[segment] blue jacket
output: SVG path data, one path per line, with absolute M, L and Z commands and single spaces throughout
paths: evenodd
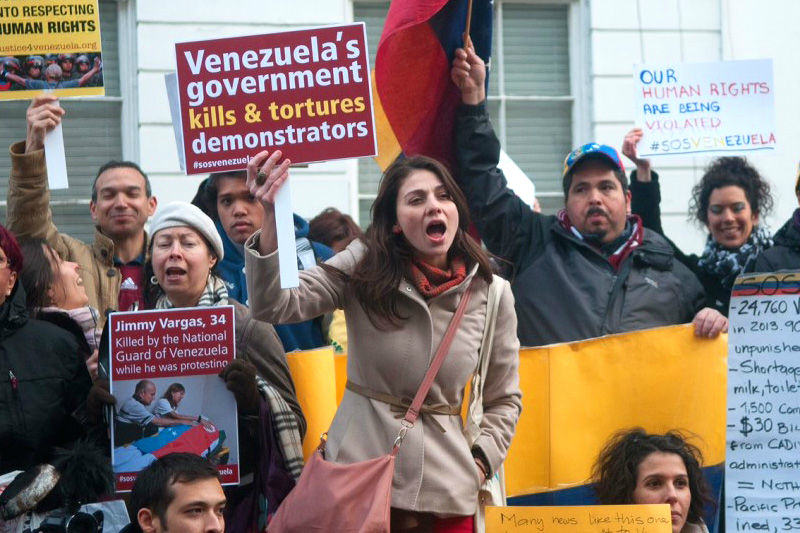
M 224 249 L 224 258 L 218 265 L 218 272 L 225 282 L 230 297 L 248 305 L 248 299 L 247 288 L 244 271 L 244 257 L 242 253 L 242 248 L 231 241 L 218 219 L 215 223 L 222 240 Z M 274 325 L 286 351 L 303 350 L 315 348 L 328 345 L 322 333 L 321 317 L 316 319 L 295 324 Z M 328 247 L 320 243 L 309 240 L 316 263 L 323 262 L 334 255 L 333 251 Z M 296 239 L 307 238 L 309 225 L 306 220 L 295 214 L 294 219 Z M 299 260 L 299 268 L 304 268 Z

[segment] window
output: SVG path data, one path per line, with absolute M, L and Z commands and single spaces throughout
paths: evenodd
M 61 105 L 67 111 L 63 130 L 69 183 L 69 189 L 51 191 L 51 203 L 54 221 L 60 231 L 89 243 L 93 241 L 94 226 L 89 214 L 88 204 L 91 196 L 91 186 L 97 169 L 109 159 L 122 159 L 120 76 L 119 72 L 118 1 L 99 1 L 104 77 L 107 96 L 62 100 Z M 0 149 L 6 155 L 9 144 L 25 139 L 26 131 L 25 117 L 28 101 L 0 102 L 4 119 L 0 122 Z M 0 182 L 0 218 L 5 222 L 7 189 L 11 163 L 8 156 L 4 155 L 0 160 L 0 175 L 4 177 Z
M 490 69 L 488 104 L 494 127 L 504 149 L 535 183 L 539 201 L 546 212 L 554 212 L 563 205 L 561 189 L 562 162 L 572 145 L 574 99 L 570 81 L 569 16 L 570 4 L 529 3 L 495 0 L 494 39 Z M 372 66 L 389 3 L 354 2 L 354 20 L 366 22 L 369 53 Z M 359 221 L 363 226 L 369 219 L 369 207 L 376 194 L 380 171 L 373 159 L 359 159 Z

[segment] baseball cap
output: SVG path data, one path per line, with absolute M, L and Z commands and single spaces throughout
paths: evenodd
M 596 143 L 589 143 L 581 146 L 569 153 L 565 159 L 562 177 L 565 177 L 577 163 L 588 157 L 601 159 L 605 159 L 620 171 L 625 172 L 624 166 L 616 149 L 610 146 Z

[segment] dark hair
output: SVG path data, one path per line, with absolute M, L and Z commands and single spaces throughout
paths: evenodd
M 413 249 L 402 235 L 395 234 L 392 230 L 397 220 L 397 196 L 402 183 L 413 172 L 419 170 L 429 170 L 441 180 L 457 209 L 459 222 L 454 241 L 448 253 L 449 257 L 462 254 L 469 268 L 477 262 L 479 274 L 490 284 L 492 280 L 492 271 L 488 256 L 467 232 L 470 222 L 466 199 L 446 168 L 436 160 L 423 156 L 412 156 L 394 162 L 384 173 L 380 182 L 378 194 L 371 208 L 372 222 L 363 238 L 366 246 L 366 253 L 349 278 L 349 286 L 364 309 L 372 325 L 383 330 L 399 326 L 404 318 L 399 311 L 399 294 L 397 290 L 403 276 L 407 275 L 413 255 Z M 329 271 L 336 271 L 324 263 L 322 267 Z
M 706 169 L 700 181 L 692 188 L 692 197 L 689 203 L 689 216 L 707 226 L 709 201 L 712 192 L 716 189 L 728 186 L 737 186 L 743 190 L 753 214 L 760 216 L 769 214 L 773 207 L 773 201 L 768 183 L 750 163 L 744 157 L 721 157 L 714 160 Z
M 329 207 L 309 221 L 309 227 L 308 238 L 312 241 L 319 242 L 327 246 L 332 247 L 333 243 L 337 241 L 344 241 L 343 244 L 346 245 L 356 238 L 363 236 L 363 232 L 360 228 L 349 215 L 341 213 L 337 208 Z
M 92 185 L 92 193 L 91 198 L 92 202 L 97 202 L 97 181 L 101 174 L 108 170 L 119 168 L 130 168 L 135 170 L 143 177 L 145 184 L 145 193 L 149 199 L 152 195 L 152 188 L 148 177 L 142 169 L 136 163 L 129 161 L 123 161 L 111 160 L 102 165 L 97 172 Z
M 638 467 L 647 456 L 655 452 L 672 453 L 677 455 L 682 459 L 688 473 L 691 501 L 687 518 L 689 522 L 698 523 L 702 518 L 704 506 L 715 504 L 710 495 L 710 489 L 702 472 L 702 455 L 699 449 L 686 441 L 686 437 L 677 431 L 671 430 L 664 434 L 648 434 L 640 427 L 620 431 L 613 435 L 601 451 L 593 469 L 594 488 L 600 503 L 605 505 L 632 504 L 637 481 Z
M 7 260 L 9 270 L 19 274 L 23 265 L 23 256 L 18 243 L 14 235 L 4 226 L 0 224 L 0 248 L 2 248 Z
M 605 155 L 595 153 L 586 155 L 577 162 L 562 179 L 562 185 L 565 201 L 566 201 L 572 181 L 573 175 L 583 167 L 587 162 L 592 161 L 600 163 L 605 167 L 612 171 L 622 187 L 623 193 L 627 193 L 629 186 L 627 177 L 624 171 L 615 166 Z
M 25 258 L 24 265 L 20 272 L 20 279 L 26 295 L 26 307 L 31 311 L 51 305 L 52 300 L 48 293 L 57 280 L 51 262 L 56 253 L 44 239 L 24 239 L 19 242 L 22 253 Z
M 158 459 L 140 472 L 133 486 L 130 499 L 131 523 L 138 524 L 137 515 L 139 510 L 143 508 L 150 509 L 166 526 L 166 511 L 175 496 L 171 486 L 176 483 L 186 483 L 213 478 L 219 480 L 219 474 L 216 467 L 206 459 L 197 455 L 188 453 L 172 453 Z
M 177 392 L 185 392 L 185 387 L 180 383 L 172 383 L 166 390 L 162 396 L 163 399 L 166 399 L 173 408 L 177 406 L 172 404 L 172 393 Z
M 217 209 L 218 183 L 220 178 L 231 178 L 240 179 L 246 181 L 247 175 L 245 170 L 238 170 L 234 171 L 226 171 L 210 174 L 200 185 L 196 194 L 191 203 L 197 206 L 213 220 L 217 221 L 219 217 Z

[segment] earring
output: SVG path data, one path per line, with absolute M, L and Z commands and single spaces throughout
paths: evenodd
M 397 235 L 398 235 L 402 234 L 402 230 L 398 225 L 394 225 L 392 229 L 393 233 Z
M 155 275 L 153 275 L 152 277 L 151 275 L 150 281 L 152 285 L 156 286 L 158 285 L 158 281 Z

